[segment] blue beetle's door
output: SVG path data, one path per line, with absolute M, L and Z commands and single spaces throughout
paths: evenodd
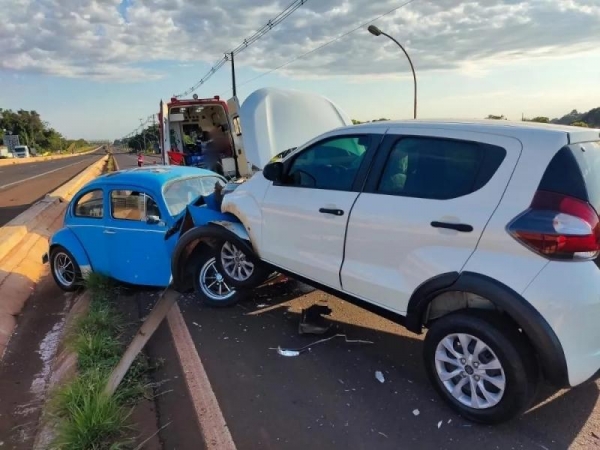
M 100 188 L 93 188 L 88 190 L 80 192 L 74 200 L 72 208 L 69 212 L 67 225 L 73 232 L 82 245 L 86 252 L 93 271 L 99 273 L 110 275 L 110 262 L 106 248 L 106 242 L 105 225 L 107 216 L 106 201 L 106 193 Z
M 108 250 L 111 268 L 110 272 L 112 277 L 120 281 L 137 285 L 156 286 L 167 286 L 170 278 L 170 258 L 165 240 L 165 236 L 168 229 L 165 212 L 150 194 L 140 190 L 113 189 L 109 192 L 110 217 L 106 230 L 108 234 Z

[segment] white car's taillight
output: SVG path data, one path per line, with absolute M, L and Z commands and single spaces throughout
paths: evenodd
M 514 219 L 507 227 L 508 232 L 517 240 L 534 251 L 550 259 L 571 260 L 587 260 L 594 259 L 600 255 L 600 221 L 597 213 L 589 203 L 570 196 L 544 191 L 537 191 L 529 209 Z

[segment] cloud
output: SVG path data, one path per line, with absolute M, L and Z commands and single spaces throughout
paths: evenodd
M 199 62 L 213 63 L 289 5 L 289 0 L 77 0 L 0 0 L 0 8 L 3 12 L 3 25 L 0 29 L 0 69 L 104 81 L 130 81 L 159 78 L 161 73 L 147 67 L 158 62 L 169 64 L 170 71 Z M 405 45 L 419 71 L 457 69 L 478 73 L 485 66 L 502 63 L 509 60 L 540 57 L 556 57 L 588 51 L 597 47 L 600 33 L 600 0 L 490 0 L 468 1 L 444 0 L 417 0 L 375 22 L 379 27 L 397 38 Z M 308 0 L 295 13 L 238 56 L 238 64 L 261 71 L 267 71 L 328 42 L 363 23 L 402 4 L 406 0 Z M 280 72 L 293 77 L 318 77 L 341 76 L 364 78 L 385 76 L 409 69 L 399 50 L 383 36 L 376 38 L 361 29 L 286 67 Z

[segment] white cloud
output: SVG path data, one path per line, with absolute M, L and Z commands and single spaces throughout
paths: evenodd
M 127 81 L 160 77 L 160 73 L 147 67 L 161 61 L 169 62 L 171 70 L 190 63 L 215 61 L 285 8 L 291 0 L 126 0 L 126 9 L 120 0 L 0 0 L 4 23 L 0 29 L 0 69 L 112 81 Z M 485 66 L 517 58 L 551 57 L 577 53 L 597 47 L 600 33 L 600 0 L 489 0 L 467 1 L 445 0 L 417 0 L 411 4 L 377 21 L 377 25 L 404 43 L 418 70 L 460 69 L 476 74 Z M 401 4 L 406 0 L 308 0 L 300 9 L 240 55 L 237 63 L 260 70 L 272 69 Z M 360 30 L 281 70 L 284 74 L 297 77 L 350 76 L 362 78 L 396 73 L 409 69 L 400 52 L 382 37 L 376 38 Z

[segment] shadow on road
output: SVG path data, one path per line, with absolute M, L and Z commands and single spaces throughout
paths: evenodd
M 557 393 L 547 386 L 543 387 L 534 407 L 520 418 L 496 427 L 477 426 L 462 419 L 442 403 L 428 382 L 422 363 L 422 339 L 399 326 L 293 280 L 259 288 L 250 298 L 233 308 L 217 309 L 200 306 L 192 294 L 181 299 L 180 306 L 234 438 L 239 448 L 334 449 L 397 449 L 400 442 L 408 448 L 463 448 L 476 445 L 494 448 L 570 448 L 575 442 L 590 441 L 592 432 L 582 433 L 598 402 L 599 392 L 597 385 L 593 383 Z M 327 336 L 298 335 L 298 326 L 301 310 L 316 303 L 325 303 L 332 309 L 330 334 L 345 333 L 349 338 L 372 341 L 372 345 L 350 344 L 339 338 L 317 345 L 299 356 L 291 358 L 277 355 L 276 347 L 298 349 Z M 381 371 L 386 379 L 383 385 L 374 378 L 375 371 Z M 145 300 L 147 309 L 157 297 L 153 295 Z

